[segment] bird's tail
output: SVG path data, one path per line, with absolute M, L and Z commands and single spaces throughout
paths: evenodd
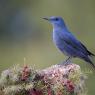
M 87 57 L 83 59 L 85 60 L 85 61 L 89 63 L 90 63 L 90 64 L 93 68 L 95 71 L 95 65 L 91 60 L 89 57 Z M 91 57 L 92 55 L 93 54 L 90 55 Z M 93 56 L 94 56 L 95 55 L 93 55 Z
M 95 54 L 94 54 L 89 51 L 87 51 L 89 54 L 89 56 L 95 56 Z

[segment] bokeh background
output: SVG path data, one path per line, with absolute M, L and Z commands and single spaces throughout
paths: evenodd
M 62 16 L 64 19 L 69 28 L 78 39 L 84 43 L 88 48 L 91 51 L 95 54 L 95 0 L 0 0 L 0 72 L 5 69 L 15 64 L 19 64 L 23 65 L 24 64 L 28 64 L 33 66 L 37 69 L 42 69 L 51 66 L 52 64 L 56 64 L 61 62 L 66 59 L 66 57 L 56 49 L 52 41 L 52 26 L 47 22 L 42 19 L 43 17 L 47 16 Z M 91 74 L 90 73 L 89 77 L 87 81 L 88 95 L 95 95 L 95 73 Z M 80 65 L 83 70 L 85 71 L 85 70 L 89 73 L 90 71 L 89 66 L 83 61 L 79 59 L 74 59 L 73 62 Z M 95 62 L 95 58 L 94 57 L 93 62 Z

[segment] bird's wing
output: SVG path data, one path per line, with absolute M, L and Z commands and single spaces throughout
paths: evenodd
M 76 50 L 81 52 L 86 55 L 89 55 L 87 48 L 79 41 L 70 33 L 65 33 L 67 34 L 63 36 L 61 35 L 62 40 L 65 40 L 63 41 L 72 47 L 72 48 L 76 49 Z

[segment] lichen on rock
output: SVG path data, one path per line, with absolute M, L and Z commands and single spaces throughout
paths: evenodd
M 81 94 L 85 93 L 85 74 L 83 74 L 79 65 L 74 64 L 70 63 L 72 64 L 64 65 L 55 65 L 50 67 L 43 70 L 35 70 L 31 67 L 26 66 L 22 67 L 18 66 L 18 65 L 6 70 L 5 70 L 1 73 L 0 80 L 0 93 L 3 93 L 1 95 L 83 95 Z

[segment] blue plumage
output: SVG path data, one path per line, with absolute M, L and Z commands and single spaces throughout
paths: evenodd
M 66 25 L 65 24 L 64 20 L 60 17 L 51 17 L 49 18 L 43 18 L 49 21 L 53 26 L 53 41 L 55 44 L 59 49 L 59 50 L 69 57 L 69 58 L 76 57 L 80 58 L 86 61 L 87 62 L 89 62 L 95 69 L 95 66 L 90 59 L 91 54 L 93 56 L 95 55 L 93 54 L 89 51 L 87 49 L 80 41 L 76 39 L 74 35 L 70 32 L 69 31 Z

